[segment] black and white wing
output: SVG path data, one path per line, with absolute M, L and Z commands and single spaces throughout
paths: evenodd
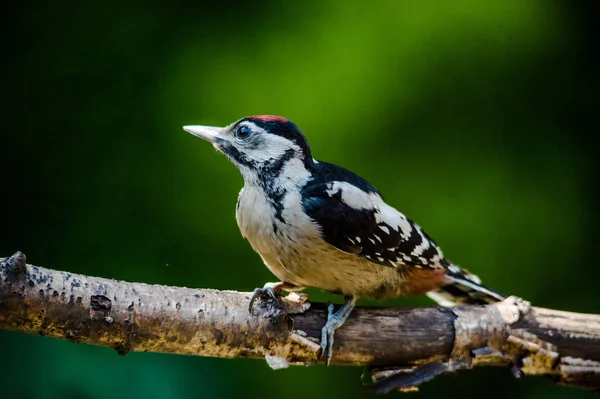
M 361 179 L 358 185 L 356 181 L 329 181 L 325 183 L 309 183 L 302 192 L 304 211 L 321 226 L 324 240 L 343 251 L 356 254 L 370 261 L 386 266 L 395 267 L 401 265 L 408 265 L 431 268 L 445 268 L 448 264 L 441 251 L 435 243 L 419 226 L 392 207 L 386 204 L 378 191 Z
M 320 225 L 324 240 L 342 251 L 356 254 L 372 262 L 393 268 L 403 265 L 433 269 L 443 269 L 450 282 L 436 291 L 427 294 L 443 306 L 485 304 L 504 299 L 504 295 L 494 290 L 482 285 L 478 277 L 459 267 L 448 262 L 437 245 L 418 225 L 384 202 L 383 198 L 375 188 L 359 177 L 344 169 L 325 163 L 321 181 L 327 183 L 310 182 L 302 191 L 302 202 L 305 212 Z

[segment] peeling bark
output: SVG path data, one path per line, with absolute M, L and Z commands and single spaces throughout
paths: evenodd
M 125 282 L 64 272 L 26 264 L 24 254 L 18 253 L 0 261 L 0 328 L 111 347 L 123 355 L 131 351 L 144 351 L 232 358 L 265 358 L 274 369 L 293 364 L 312 364 L 320 361 L 318 339 L 326 318 L 326 304 L 313 303 L 309 306 L 293 294 L 277 303 L 266 301 L 255 303 L 252 315 L 248 311 L 249 293 L 186 288 Z M 430 307 L 414 308 L 357 308 L 336 335 L 332 364 L 368 365 L 372 370 L 373 387 L 381 393 L 393 388 L 409 389 L 442 373 L 484 365 L 509 366 L 516 378 L 531 374 L 549 375 L 561 383 L 594 390 L 600 389 L 600 316 L 531 307 L 525 302 L 512 298 L 492 305 L 455 308 Z

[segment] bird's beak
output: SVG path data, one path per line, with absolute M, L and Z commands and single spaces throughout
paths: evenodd
M 201 126 L 195 125 L 197 126 L 184 126 L 183 128 L 186 132 L 190 133 L 195 136 L 205 140 L 211 143 L 216 143 L 222 128 L 217 127 L 205 126 Z

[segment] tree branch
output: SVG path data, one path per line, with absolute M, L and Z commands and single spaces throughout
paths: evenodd
M 318 363 L 320 330 L 326 320 L 326 304 L 301 302 L 294 294 L 277 303 L 265 300 L 254 305 L 253 314 L 248 313 L 249 293 L 173 287 L 125 282 L 64 272 L 26 264 L 24 254 L 18 253 L 0 261 L 0 328 L 111 347 L 123 355 L 131 351 L 144 351 L 232 358 L 266 358 L 274 369 L 289 365 Z M 600 316 L 531 307 L 524 301 L 511 298 L 493 305 L 455 308 L 428 307 L 416 308 L 357 308 L 336 335 L 332 364 L 368 365 L 372 370 L 373 387 L 381 393 L 393 388 L 409 389 L 442 373 L 484 365 L 509 366 L 516 378 L 528 374 L 548 375 L 560 383 L 600 391 Z

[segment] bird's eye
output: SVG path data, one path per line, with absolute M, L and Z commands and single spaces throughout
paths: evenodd
M 241 139 L 246 139 L 251 135 L 252 131 L 249 126 L 240 126 L 236 129 L 235 136 L 236 138 Z

